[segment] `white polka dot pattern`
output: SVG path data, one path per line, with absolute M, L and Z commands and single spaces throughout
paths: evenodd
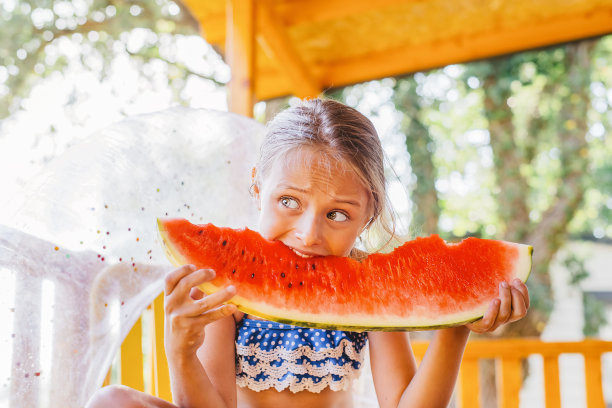
M 363 359 L 364 349 L 367 342 L 367 333 L 362 333 L 302 328 L 290 325 L 245 318 L 239 323 L 236 336 L 237 374 L 237 385 L 258 391 L 273 388 L 279 391 L 286 389 L 295 392 L 307 390 L 311 392 L 319 392 L 328 387 L 333 390 L 344 390 L 349 388 L 353 379 L 357 379 Z

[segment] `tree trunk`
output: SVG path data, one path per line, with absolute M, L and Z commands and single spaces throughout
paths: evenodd
M 495 168 L 500 190 L 498 197 L 499 214 L 507 223 L 503 239 L 528 243 L 534 247 L 532 275 L 529 282 L 532 304 L 528 315 L 520 321 L 504 326 L 496 332 L 495 336 L 539 336 L 546 325 L 552 306 L 549 266 L 555 254 L 567 239 L 567 227 L 583 199 L 588 171 L 588 148 L 585 136 L 588 130 L 586 119 L 590 103 L 589 94 L 591 54 L 595 44 L 592 40 L 566 45 L 566 68 L 568 97 L 564 102 L 556 120 L 562 170 L 559 180 L 558 194 L 537 224 L 531 224 L 527 202 L 529 184 L 520 171 L 522 165 L 530 164 L 535 155 L 532 143 L 526 143 L 527 149 L 521 151 L 515 142 L 515 134 L 511 113 L 506 101 L 511 96 L 510 81 L 504 81 L 493 75 L 488 76 L 484 81 L 486 114 L 489 121 L 491 144 L 495 158 Z M 483 406 L 495 406 L 496 402 L 494 366 L 485 364 L 481 373 Z M 540 118 L 532 118 L 529 123 L 530 130 L 542 129 L 544 121 Z M 501 72 L 500 65 L 511 63 L 507 60 L 492 62 L 492 72 Z M 538 137 L 538 133 L 530 133 L 530 137 Z
M 401 85 L 395 88 L 395 104 L 397 109 L 405 114 L 400 126 L 400 130 L 405 136 L 405 142 L 407 150 L 410 155 L 410 164 L 412 173 L 416 179 L 415 187 L 411 199 L 415 206 L 412 223 L 415 235 L 427 235 L 438 233 L 438 225 L 440 213 L 440 209 L 437 192 L 435 187 L 436 173 L 433 158 L 435 151 L 435 143 L 431 136 L 427 127 L 421 118 L 424 108 L 421 103 L 422 99 L 416 92 L 417 84 L 413 77 L 401 79 Z
M 526 158 L 525 154 L 515 141 L 516 136 L 513 121 L 513 113 L 507 102 L 513 93 L 510 86 L 512 82 L 508 76 L 500 76 L 500 74 L 516 70 L 517 63 L 510 58 L 491 60 L 491 67 L 483 85 L 485 95 L 484 99 L 485 115 L 489 123 L 490 144 L 493 151 L 494 167 L 499 190 L 497 195 L 498 213 L 500 218 L 504 224 L 503 239 L 518 242 L 522 241 L 528 233 L 529 223 L 529 210 L 527 206 L 527 196 L 529 189 L 526 178 L 521 174 L 521 168 Z

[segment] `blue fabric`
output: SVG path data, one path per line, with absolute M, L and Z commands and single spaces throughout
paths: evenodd
M 236 336 L 237 364 L 237 381 L 239 385 L 258 390 L 274 387 L 278 390 L 289 388 L 294 392 L 305 390 L 317 392 L 329 385 L 333 389 L 346 389 L 348 380 L 357 376 L 363 359 L 362 352 L 367 342 L 367 333 L 362 333 L 305 328 L 273 322 L 244 318 L 238 324 Z

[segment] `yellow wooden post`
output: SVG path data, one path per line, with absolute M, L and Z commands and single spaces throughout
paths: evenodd
M 317 97 L 321 92 L 321 87 L 317 80 L 310 72 L 295 49 L 280 18 L 273 12 L 273 2 L 260 0 L 258 3 L 257 16 L 257 41 L 266 43 L 264 49 L 268 49 L 273 55 L 271 57 L 277 61 L 278 65 L 291 80 L 293 93 L 298 97 L 302 98 L 311 97 Z
M 111 382 L 111 369 L 109 369 L 106 375 L 102 385 L 103 387 L 109 385 Z
M 545 404 L 546 408 L 561 408 L 560 393 L 559 368 L 558 355 L 554 355 L 552 356 L 544 356 L 544 362 L 543 366 L 544 380 Z
M 132 328 L 123 342 L 121 348 L 121 383 L 137 390 L 144 391 L 143 361 L 142 346 L 142 327 L 141 318 L 139 318 Z
M 519 393 L 522 385 L 521 372 L 521 359 L 514 357 L 504 357 L 496 361 L 497 377 L 498 403 L 498 408 L 519 408 Z
M 229 85 L 229 111 L 253 118 L 255 67 L 255 7 L 254 0 L 227 0 L 226 47 L 226 58 L 231 70 L 231 79 Z
M 586 393 L 587 405 L 590 408 L 605 408 L 606 405 L 603 396 L 602 380 L 601 361 L 601 354 L 588 353 L 584 353 Z
M 153 346 L 152 350 L 153 358 L 153 371 L 154 375 L 153 388 L 153 394 L 161 398 L 171 402 L 172 398 L 167 360 L 165 353 L 164 342 L 164 294 L 163 292 L 153 301 Z
M 458 396 L 458 404 L 460 408 L 475 408 L 480 407 L 479 376 L 479 366 L 478 359 L 474 358 L 464 358 L 460 367 L 460 371 L 458 381 L 458 387 L 459 391 Z

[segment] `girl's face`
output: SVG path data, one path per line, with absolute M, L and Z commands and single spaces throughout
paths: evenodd
M 322 163 L 317 154 L 308 149 L 294 150 L 276 161 L 262 181 L 259 191 L 260 214 L 259 221 L 260 233 L 267 239 L 281 241 L 302 256 L 322 256 L 327 255 L 348 256 L 357 238 L 370 218 L 369 194 L 354 171 L 348 165 L 338 162 L 333 162 L 329 165 Z

